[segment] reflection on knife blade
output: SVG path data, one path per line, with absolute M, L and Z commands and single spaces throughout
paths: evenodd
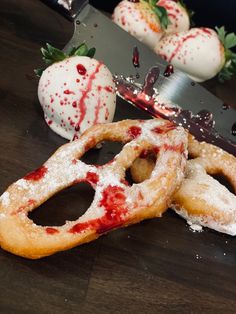
M 218 134 L 214 128 L 213 114 L 206 110 L 203 110 L 196 115 L 193 115 L 190 110 L 185 110 L 162 101 L 158 100 L 158 95 L 154 89 L 154 85 L 159 76 L 160 71 L 158 67 L 154 65 L 148 72 L 146 76 L 145 81 L 142 87 L 139 87 L 130 80 L 120 75 L 114 75 L 114 78 L 116 86 L 117 94 L 124 99 L 139 108 L 149 113 L 155 117 L 161 117 L 169 120 L 188 129 L 199 141 L 205 141 L 213 144 L 221 148 L 234 155 L 236 155 L 236 144 Z

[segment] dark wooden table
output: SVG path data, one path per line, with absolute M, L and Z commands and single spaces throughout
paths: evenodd
M 200 234 L 189 231 L 185 221 L 170 211 L 161 219 L 154 219 L 109 234 L 92 243 L 36 261 L 32 261 L 17 257 L 0 250 L 0 313 L 159 313 L 236 313 L 236 243 L 234 238 L 206 230 Z M 47 41 L 61 48 L 70 38 L 73 28 L 70 23 L 38 1 L 22 0 L 2 0 L 0 8 L 0 39 L 1 43 L 0 56 L 0 92 L 1 102 L 0 125 L 0 145 L 1 149 L 0 160 L 0 193 L 4 192 L 8 185 L 45 161 L 57 147 L 66 142 L 54 133 L 46 126 L 37 98 L 37 80 L 32 71 L 41 63 L 39 49 Z M 45 224 L 62 223 L 65 219 L 78 217 L 91 201 L 93 193 L 88 187 L 80 186 L 61 193 L 41 207 L 31 218 Z M 235 79 L 221 86 L 214 80 L 204 84 L 215 94 L 236 107 Z M 99 153 L 98 162 L 108 160 L 120 147 L 105 147 Z M 116 119 L 141 116 L 134 108 L 127 112 L 120 107 L 117 112 Z M 87 159 L 95 160 L 95 151 Z

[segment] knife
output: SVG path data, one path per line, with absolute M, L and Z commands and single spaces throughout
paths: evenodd
M 236 111 L 232 108 L 224 106 L 223 102 L 200 85 L 194 82 L 186 75 L 179 70 L 175 69 L 173 74 L 168 77 L 164 76 L 167 64 L 162 58 L 157 55 L 149 48 L 127 33 L 114 23 L 106 16 L 90 5 L 88 0 L 43 0 L 43 2 L 57 10 L 69 19 L 74 22 L 74 32 L 72 37 L 63 50 L 68 51 L 73 47 L 84 41 L 89 45 L 96 47 L 96 58 L 104 62 L 114 75 L 118 87 L 122 77 L 123 83 L 127 84 L 127 78 L 136 81 L 132 84 L 136 86 L 142 85 L 149 70 L 154 66 L 159 67 L 159 74 L 155 82 L 155 88 L 161 98 L 166 99 L 173 104 L 178 104 L 182 109 L 179 118 L 171 119 L 180 124 L 182 120 L 187 121 L 186 125 L 192 125 L 196 124 L 194 119 L 198 114 L 204 110 L 211 113 L 214 121 L 214 128 L 213 132 L 208 129 L 203 127 L 204 140 L 209 141 L 218 145 L 236 156 L 236 146 L 235 137 L 231 131 L 236 119 Z M 139 52 L 140 64 L 139 68 L 135 68 L 132 61 L 133 50 L 136 46 Z M 199 128 L 191 127 L 191 132 L 199 138 Z M 150 109 L 141 108 L 153 115 Z M 191 115 L 182 114 L 191 111 Z M 125 96 L 118 91 L 121 97 Z

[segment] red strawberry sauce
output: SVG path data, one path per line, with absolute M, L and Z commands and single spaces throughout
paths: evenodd
M 34 171 L 27 174 L 24 178 L 26 180 L 38 181 L 39 180 L 43 178 L 47 172 L 48 170 L 46 166 L 43 166 L 39 168 Z
M 167 133 L 172 130 L 176 129 L 176 125 L 175 125 L 171 122 L 169 122 L 162 126 L 153 128 L 152 131 L 159 134 L 163 134 Z
M 132 60 L 134 67 L 140 67 L 139 58 L 139 51 L 137 47 L 135 46 L 133 50 L 133 56 Z
M 69 231 L 71 233 L 79 233 L 87 229 L 94 229 L 99 234 L 104 233 L 108 231 L 121 225 L 124 221 L 123 215 L 125 215 L 128 211 L 126 203 L 126 197 L 124 193 L 124 189 L 119 186 L 113 186 L 109 185 L 103 190 L 102 194 L 102 198 L 99 203 L 100 206 L 104 207 L 105 213 L 101 218 L 93 219 L 92 220 L 74 225 Z
M 72 91 L 68 89 L 66 90 L 64 90 L 64 94 L 68 95 L 73 94 L 73 95 L 76 94 Z
M 130 136 L 134 139 L 136 138 L 140 135 L 142 131 L 140 127 L 136 126 L 133 126 L 129 128 L 128 132 L 129 136 Z
M 85 75 L 87 71 L 85 67 L 81 64 L 78 64 L 76 67 L 79 74 L 81 75 Z
M 88 96 L 88 93 L 91 91 L 92 87 L 93 80 L 95 79 L 96 75 L 99 71 L 101 66 L 103 65 L 102 63 L 98 63 L 94 71 L 88 79 L 87 86 L 87 88 L 83 91 L 82 92 L 82 96 L 79 103 L 80 117 L 78 122 L 77 123 L 76 128 L 79 129 L 80 125 L 84 119 L 86 114 L 87 109 L 86 107 L 85 100 Z M 77 65 L 77 69 L 78 71 L 78 66 L 82 66 L 81 65 Z
M 170 75 L 174 73 L 174 68 L 172 64 L 168 64 L 166 67 L 165 71 L 164 72 L 164 76 L 167 77 L 172 76 Z
M 184 145 L 182 142 L 181 144 L 177 145 L 172 145 L 164 144 L 164 150 L 168 151 L 167 150 L 176 152 L 181 154 L 184 153 L 185 150 Z
M 45 229 L 47 233 L 52 235 L 60 232 L 55 228 L 51 227 L 48 227 Z
M 190 39 L 193 39 L 200 35 L 200 32 L 196 32 L 195 34 L 189 34 L 184 37 L 185 38 L 180 39 L 175 49 L 169 58 L 167 58 L 164 56 L 166 60 L 170 63 L 182 47 L 185 42 Z
M 92 172 L 88 172 L 86 176 L 86 181 L 92 184 L 97 184 L 99 180 L 99 177 L 96 173 Z
M 11 215 L 15 215 L 20 213 L 24 211 L 27 207 L 35 206 L 36 202 L 34 199 L 30 199 L 27 201 L 27 205 L 20 206 L 18 209 L 11 213 Z

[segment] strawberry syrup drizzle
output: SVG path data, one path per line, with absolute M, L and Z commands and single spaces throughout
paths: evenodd
M 166 122 L 165 125 L 161 125 L 163 126 L 153 128 L 152 131 L 159 134 L 165 134 L 172 130 L 176 129 L 176 125 L 172 122 L 168 121 L 170 122 Z
M 46 233 L 47 233 L 51 235 L 53 235 L 59 233 L 59 230 L 55 228 L 51 227 L 48 227 L 45 229 Z
M 109 93 L 112 93 L 113 91 L 113 90 L 112 86 L 105 86 L 104 89 L 106 91 Z
M 171 107 L 157 101 L 155 95 L 154 85 L 158 76 L 158 71 L 157 67 L 152 67 L 147 74 L 145 80 L 143 88 L 139 88 L 134 84 L 120 76 L 116 75 L 114 78 L 117 93 L 124 99 L 139 108 L 145 111 L 154 117 L 159 118 L 163 118 L 173 122 L 177 125 L 182 126 L 187 129 L 194 135 L 197 140 L 208 142 L 220 147 L 236 157 L 236 145 L 229 140 L 220 136 L 214 129 L 214 122 L 212 113 L 206 110 L 202 110 L 195 117 L 189 110 L 185 110 L 177 107 Z M 232 127 L 231 134 L 236 135 L 236 122 Z M 225 109 L 229 109 L 225 105 Z
M 87 85 L 87 86 L 86 90 L 82 92 L 82 97 L 81 97 L 79 105 L 80 115 L 79 121 L 77 122 L 76 129 L 74 130 L 79 131 L 80 127 L 80 125 L 84 119 L 86 114 L 87 109 L 86 107 L 85 100 L 88 96 L 88 94 L 92 89 L 92 85 L 93 81 L 95 78 L 97 73 L 99 72 L 100 68 L 103 64 L 102 63 L 98 63 L 94 71 L 89 78 Z
M 177 15 L 176 15 L 173 13 L 168 13 L 168 17 L 172 17 L 173 19 L 177 19 Z
M 140 127 L 136 126 L 133 126 L 129 128 L 128 131 L 128 135 L 133 139 L 134 139 L 141 135 L 142 129 Z
M 177 47 L 175 48 L 173 52 L 169 58 L 166 56 L 165 55 L 165 59 L 170 63 L 182 47 L 184 43 L 190 39 L 194 39 L 195 38 L 199 35 L 200 35 L 200 32 L 196 32 L 196 34 L 190 34 L 178 41 Z
M 67 95 L 73 94 L 74 95 L 76 94 L 72 91 L 68 89 L 66 91 L 65 89 L 63 93 Z
M 46 166 L 43 166 L 39 168 L 34 171 L 29 173 L 25 176 L 24 177 L 23 179 L 28 180 L 37 181 L 43 178 L 47 172 L 48 170 Z
M 190 39 L 193 39 L 202 34 L 201 33 L 200 31 L 199 31 L 194 34 L 190 34 L 178 40 L 177 46 L 176 47 L 172 53 L 169 58 L 165 55 L 163 55 L 161 54 L 164 59 L 169 62 L 171 62 L 176 55 L 182 47 L 185 42 Z M 202 31 L 209 34 L 210 33 L 207 29 L 203 28 L 201 28 Z
M 210 30 L 206 28 L 201 28 L 202 31 L 209 35 L 213 35 L 212 34 L 211 30 Z
M 166 77 L 167 77 L 171 76 L 174 72 L 174 68 L 172 64 L 168 64 L 166 67 L 163 75 Z
M 86 176 L 86 179 L 85 179 L 88 183 L 96 185 L 98 183 L 99 179 L 99 177 L 96 173 L 92 172 L 88 172 Z
M 70 229 L 69 228 L 69 232 L 74 234 L 79 233 L 88 229 L 95 230 L 97 234 L 101 234 L 118 227 L 125 221 L 124 216 L 128 211 L 126 203 L 126 197 L 124 193 L 124 189 L 119 186 L 113 186 L 109 185 L 103 190 L 102 194 L 102 198 L 98 204 L 105 209 L 105 213 L 102 217 L 85 222 L 79 223 L 75 225 Z
M 36 204 L 36 200 L 32 199 L 29 199 L 27 202 L 27 204 L 19 207 L 19 208 L 11 213 L 11 215 L 15 215 L 23 212 L 29 207 L 35 206 Z
M 75 67 L 77 68 L 77 72 L 81 75 L 85 75 L 87 72 L 86 68 L 83 66 L 85 65 L 79 64 Z
M 155 66 L 153 66 L 148 72 L 146 75 L 142 89 L 142 93 L 146 96 L 152 97 L 153 96 L 155 92 L 154 89 L 154 85 L 159 77 L 160 75 L 160 71 L 159 67 Z
M 168 12 L 167 11 L 168 17 L 172 17 L 173 19 L 177 20 L 178 15 L 180 12 L 180 10 L 169 4 L 164 0 L 158 2 L 158 6 L 161 6 L 165 8 Z M 176 2 L 178 1 L 173 1 Z
M 165 0 L 160 0 L 158 3 L 158 5 L 164 7 L 165 9 L 171 11 L 169 10 L 174 10 L 174 7 L 166 2 Z
M 133 55 L 132 59 L 133 65 L 135 68 L 138 67 L 140 67 L 139 56 L 139 51 L 136 45 L 133 50 Z
M 179 113 L 180 109 L 176 107 L 168 107 L 164 104 L 158 103 L 153 95 L 155 94 L 154 85 L 160 74 L 160 70 L 157 66 L 153 66 L 148 72 L 145 79 L 142 89 L 141 89 L 120 77 L 115 77 L 116 90 L 123 99 L 134 104 L 139 108 L 150 113 L 154 117 L 158 118 L 162 117 L 163 118 L 174 116 Z
M 185 152 L 185 148 L 183 143 L 176 145 L 169 145 L 165 143 L 164 143 L 163 147 L 165 151 L 171 151 L 176 152 L 182 154 Z
M 94 113 L 95 115 L 93 123 L 94 125 L 98 123 L 99 114 L 101 107 L 102 103 L 101 105 L 101 100 L 102 99 L 98 98 L 97 105 L 96 104 Z

